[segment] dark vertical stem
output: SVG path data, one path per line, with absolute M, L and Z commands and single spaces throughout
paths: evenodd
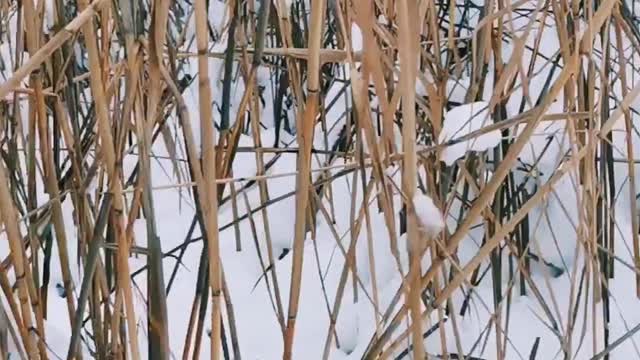
M 235 4 L 231 4 L 233 10 L 228 32 L 227 47 L 225 52 L 224 67 L 224 73 L 223 82 L 221 118 L 220 129 L 224 130 L 228 129 L 229 125 L 230 101 L 231 86 L 233 73 L 235 42 L 235 35 L 238 19 L 238 9 L 240 4 L 237 0 Z

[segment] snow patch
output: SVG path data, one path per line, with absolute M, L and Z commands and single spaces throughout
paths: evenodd
M 443 128 L 439 136 L 439 142 L 443 143 L 460 138 L 484 127 L 489 115 L 489 104 L 483 101 L 460 105 L 452 109 L 445 114 L 445 119 Z M 501 139 L 501 135 L 499 130 L 495 130 L 469 140 L 464 141 L 445 147 L 442 152 L 442 160 L 449 166 L 453 164 L 456 160 L 462 157 L 469 151 L 483 151 L 494 147 L 498 145 Z
M 414 196 L 413 203 L 416 213 L 426 235 L 430 238 L 434 237 L 443 230 L 445 224 L 443 217 L 440 211 L 434 203 L 431 197 L 421 193 Z
M 351 40 L 352 50 L 355 51 L 362 51 L 363 47 L 363 37 L 362 32 L 358 25 L 356 23 L 352 23 L 351 32 Z

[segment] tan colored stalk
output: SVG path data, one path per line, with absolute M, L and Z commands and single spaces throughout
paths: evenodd
M 20 85 L 20 82 L 41 64 L 49 58 L 54 51 L 60 47 L 78 31 L 87 21 L 91 20 L 96 13 L 106 2 L 106 0 L 97 0 L 83 8 L 79 14 L 43 46 L 27 61 L 17 70 L 13 74 L 9 79 L 0 85 L 0 98 L 3 98 Z
M 258 181 L 260 196 L 261 214 L 263 219 L 264 235 L 267 249 L 268 261 L 272 268 L 270 271 L 272 279 L 277 316 L 284 337 L 286 322 L 281 298 L 279 282 L 277 276 L 276 265 L 271 238 L 270 225 L 267 209 L 265 205 L 268 200 L 267 185 L 266 181 Z M 257 175 L 261 175 L 265 174 L 265 169 L 263 155 L 261 150 L 262 144 L 260 134 L 259 98 L 255 92 L 253 94 L 251 124 L 252 135 L 254 140 L 254 144 L 256 148 L 255 156 Z
M 356 129 L 363 132 L 366 144 L 370 152 L 370 159 L 373 169 L 372 173 L 378 184 L 381 190 L 378 196 L 378 200 L 382 209 L 386 226 L 390 240 L 390 246 L 391 252 L 395 260 L 398 271 L 402 272 L 399 253 L 397 243 L 397 237 L 393 204 L 391 197 L 390 188 L 384 174 L 382 153 L 379 148 L 373 124 L 366 85 L 369 81 L 368 77 L 369 71 L 366 70 L 369 64 L 374 62 L 366 61 L 364 63 L 365 71 L 359 71 L 350 52 L 347 52 L 347 57 L 350 67 L 350 72 L 354 105 L 358 118 L 362 120 L 356 123 Z M 344 21 L 340 21 L 341 31 L 347 33 L 345 26 Z M 400 154 L 394 154 L 396 159 L 400 159 L 404 156 Z M 390 108 L 395 108 L 394 101 L 392 98 Z M 394 97 L 399 93 L 401 92 L 395 92 Z
M 73 294 L 74 286 L 71 273 L 68 250 L 68 245 L 62 209 L 62 205 L 60 201 L 60 191 L 59 187 L 52 155 L 52 148 L 48 143 L 48 133 L 46 125 L 45 105 L 42 101 L 42 97 L 36 95 L 37 101 L 42 112 L 38 117 L 40 134 L 41 154 L 45 169 L 45 186 L 50 198 L 52 205 L 52 220 L 55 231 L 62 275 L 65 291 L 69 294 Z M 73 324 L 75 313 L 74 296 L 67 296 L 66 301 L 70 324 Z
M 149 307 L 148 313 L 149 337 L 149 356 L 158 359 L 169 359 L 170 355 L 166 290 L 164 280 L 161 241 L 156 229 L 154 203 L 153 199 L 150 158 L 151 146 L 151 130 L 156 123 L 157 110 L 163 89 L 160 68 L 163 64 L 163 58 L 162 54 L 165 42 L 167 22 L 170 2 L 164 0 L 154 3 L 154 14 L 151 31 L 152 37 L 149 47 L 150 51 L 149 92 L 146 119 L 142 116 L 143 112 L 141 102 L 137 104 L 137 115 L 135 120 L 140 151 L 139 158 L 139 179 L 142 185 L 144 210 L 146 219 L 149 253 L 147 257 L 148 268 L 148 287 L 147 291 Z M 131 67 L 129 71 L 140 71 Z
M 421 305 L 421 293 L 422 289 L 420 279 L 422 273 L 421 262 L 423 251 L 425 247 L 418 230 L 417 217 L 413 202 L 416 191 L 417 179 L 415 100 L 416 59 L 414 51 L 419 47 L 416 28 L 415 8 L 406 1 L 396 2 L 399 17 L 400 63 L 401 67 L 400 88 L 402 95 L 402 104 L 403 124 L 402 128 L 404 157 L 402 167 L 402 189 L 407 203 L 405 205 L 406 210 L 407 234 L 410 267 L 408 278 L 409 291 L 406 299 L 412 319 L 411 328 L 414 359 L 422 359 L 426 356 L 422 334 Z
M 533 112 L 531 119 L 519 135 L 515 142 L 510 146 L 509 150 L 496 170 L 490 180 L 476 199 L 462 222 L 448 240 L 447 248 L 442 250 L 449 254 L 453 254 L 472 226 L 494 196 L 496 192 L 509 172 L 518 155 L 529 140 L 541 118 L 542 115 L 551 104 L 551 99 L 555 98 L 568 80 L 576 66 L 575 59 L 578 57 L 574 55 L 574 62 L 566 65 L 554 84 L 551 88 L 545 102 Z M 440 268 L 434 263 L 422 277 L 423 286 L 429 284 Z M 388 338 L 384 337 L 371 346 L 367 353 L 371 355 L 377 354 L 381 347 Z M 398 311 L 393 323 L 393 328 L 399 324 L 406 314 L 404 307 Z M 390 331 L 385 333 L 390 335 Z
M 310 31 L 308 45 L 310 52 L 308 67 L 307 98 L 303 117 L 298 119 L 298 137 L 299 151 L 297 169 L 299 173 L 296 180 L 296 205 L 295 226 L 293 244 L 293 255 L 290 292 L 287 324 L 284 341 L 284 350 L 283 359 L 288 360 L 292 359 L 292 353 L 302 277 L 303 251 L 306 229 L 306 218 L 309 193 L 309 188 L 311 161 L 311 149 L 313 142 L 313 130 L 318 109 L 320 85 L 320 69 L 319 52 L 321 45 L 325 4 L 325 0 L 319 0 L 312 3 Z
M 22 322 L 19 326 L 27 329 L 31 329 L 33 323 L 29 299 L 28 280 L 25 275 L 25 263 L 23 247 L 15 210 L 12 199 L 13 198 L 9 189 L 4 164 L 0 164 L 0 211 L 5 226 L 15 272 L 16 284 L 18 291 L 18 298 L 20 303 Z M 25 347 L 29 357 L 35 359 L 39 358 L 38 351 L 35 346 L 37 340 L 34 333 L 29 330 L 29 335 L 24 339 L 25 343 Z
M 497 228 L 493 236 L 483 245 L 469 262 L 461 269 L 456 274 L 422 314 L 422 318 L 426 318 L 436 309 L 449 299 L 455 290 L 460 287 L 474 270 L 505 238 L 521 222 L 525 215 L 546 198 L 552 190 L 554 185 L 566 175 L 568 171 L 573 171 L 575 166 L 588 153 L 584 147 L 580 152 L 567 161 L 510 219 L 507 223 Z M 394 342 L 398 343 L 410 335 L 408 331 L 404 331 Z
M 115 222 L 115 237 L 118 244 L 118 286 L 122 291 L 125 306 L 131 356 L 135 360 L 139 359 L 139 355 L 136 318 L 134 309 L 133 298 L 128 259 L 129 255 L 129 247 L 124 230 L 124 200 L 122 194 L 122 184 L 119 170 L 116 164 L 116 156 L 107 103 L 100 62 L 100 55 L 98 51 L 95 30 L 93 21 L 83 22 L 82 28 L 89 57 L 90 75 L 90 84 L 94 101 L 99 135 L 101 146 L 101 151 L 109 179 L 109 188 L 114 197 L 112 215 Z M 84 13 L 93 7 L 95 3 L 90 6 L 86 0 L 79 0 L 80 10 Z
M 51 159 L 48 145 L 46 125 L 47 118 L 44 100 L 41 72 L 36 72 L 30 75 L 30 84 L 33 88 L 35 94 L 30 97 L 30 120 L 28 137 L 30 152 L 29 156 L 33 163 L 29 164 L 35 170 L 36 162 L 35 154 L 36 126 L 40 135 L 40 144 L 41 156 L 45 168 L 43 181 L 51 199 L 57 199 L 58 191 L 50 186 L 52 181 L 56 181 L 54 173 L 52 177 L 49 159 Z M 42 339 L 46 337 L 44 325 L 43 310 L 48 304 L 42 304 L 39 291 L 35 286 L 39 285 L 38 277 L 39 267 L 36 254 L 33 259 L 33 269 L 35 273 L 35 279 L 30 267 L 25 267 L 27 277 L 36 281 L 29 281 L 29 289 L 36 320 L 37 328 L 41 335 L 38 342 L 38 346 L 42 357 L 47 358 L 46 345 Z M 54 216 L 53 220 L 58 243 L 60 263 L 65 290 L 71 292 L 73 285 L 71 281 L 64 228 L 59 201 L 54 201 Z M 24 2 L 24 14 L 27 27 L 41 28 L 41 12 L 34 8 L 32 2 Z M 26 44 L 30 55 L 34 55 L 39 47 L 41 31 L 27 31 L 26 35 L 27 39 Z M 37 253 L 39 242 L 38 236 L 32 233 L 32 254 Z M 29 172 L 29 186 L 34 186 L 29 190 L 35 190 L 35 171 Z M 73 299 L 69 298 L 67 304 L 70 319 L 72 319 L 74 308 Z M 36 206 L 36 199 L 29 197 L 28 206 Z
M 29 334 L 27 330 L 23 325 L 22 317 L 20 311 L 19 304 L 17 304 L 13 295 L 13 290 L 11 286 L 6 272 L 4 268 L 0 266 L 0 286 L 11 311 L 14 320 L 17 325 L 19 334 L 23 342 L 22 344 L 27 344 L 29 340 L 28 341 Z M 17 347 L 21 357 L 21 359 L 25 359 L 24 353 L 22 347 L 18 343 L 16 338 Z
M 196 37 L 197 47 L 199 55 L 198 59 L 199 103 L 202 153 L 202 174 L 204 178 L 200 183 L 199 189 L 202 201 L 200 202 L 206 225 L 208 244 L 209 268 L 209 281 L 211 289 L 212 302 L 211 321 L 211 358 L 215 360 L 220 359 L 221 337 L 221 271 L 219 250 L 218 223 L 217 215 L 218 209 L 216 178 L 216 169 L 214 140 L 215 136 L 211 108 L 212 98 L 210 84 L 208 59 L 205 55 L 208 49 L 209 35 L 207 24 L 207 8 L 204 0 L 195 0 Z M 197 162 L 199 158 L 193 158 L 193 162 Z

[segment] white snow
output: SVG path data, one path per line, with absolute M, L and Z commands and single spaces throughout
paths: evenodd
M 48 34 L 54 26 L 56 17 L 55 14 L 55 0 L 45 0 L 44 6 L 45 12 L 44 11 L 43 31 Z
M 443 143 L 460 138 L 473 132 L 481 129 L 485 126 L 492 123 L 489 117 L 489 103 L 482 101 L 457 106 L 446 113 L 443 127 L 439 136 L 439 142 Z M 498 145 L 501 139 L 501 135 L 499 130 L 495 130 L 470 139 L 459 142 L 445 147 L 441 153 L 442 159 L 446 164 L 450 166 L 458 159 L 462 157 L 469 151 L 483 151 L 494 147 Z
M 399 267 L 407 270 L 406 236 L 396 233 L 400 258 L 396 262 L 384 217 L 374 196 L 367 198 L 370 222 L 357 233 L 353 232 L 352 199 L 355 193 L 355 214 L 356 218 L 365 199 L 359 176 L 355 184 L 351 175 L 338 178 L 323 195 L 321 204 L 331 217 L 327 220 L 319 209 L 314 239 L 309 232 L 303 248 L 302 290 L 294 346 L 294 358 L 320 359 L 328 333 L 330 318 L 345 262 L 342 250 L 354 243 L 357 280 L 349 272 L 336 321 L 336 340 L 332 335 L 329 359 L 361 359 L 380 319 L 375 307 L 384 312 L 403 281 Z M 530 251 L 565 271 L 554 278 L 543 263 L 531 261 L 531 277 L 539 287 L 540 297 L 553 305 L 552 313 L 560 330 L 550 330 L 548 317 L 538 297 L 530 291 L 522 297 L 514 290 L 510 305 L 511 319 L 501 318 L 503 330 L 509 324 L 506 360 L 527 359 L 535 337 L 541 338 L 537 359 L 555 359 L 566 344 L 559 342 L 558 333 L 566 335 L 567 309 L 576 302 L 570 285 L 591 260 L 584 254 L 582 230 L 577 228 L 584 206 L 576 172 L 569 172 L 554 187 L 554 192 L 529 212 Z M 268 264 L 267 252 L 272 249 L 285 319 L 289 300 L 292 254 L 277 261 L 277 257 L 292 245 L 295 214 L 295 194 L 269 205 L 265 216 L 258 210 L 239 223 L 241 251 L 236 250 L 231 202 L 219 206 L 221 255 L 238 329 L 241 354 L 246 359 L 281 359 L 283 338 L 272 304 L 272 273 L 258 281 Z M 471 294 L 467 315 L 457 317 L 458 345 L 451 317 L 444 327 L 445 342 L 438 331 L 424 340 L 430 354 L 442 353 L 443 344 L 451 353 L 461 346 L 467 355 L 488 359 L 497 359 L 492 276 L 486 276 L 470 291 L 466 283 L 451 296 L 451 303 L 457 315 L 467 294 Z M 513 172 L 516 184 L 526 183 L 529 194 L 546 182 L 568 149 L 567 128 L 563 122 L 542 122 L 522 152 Z M 171 352 L 175 358 L 181 357 L 194 294 L 202 242 L 196 241 L 188 247 L 180 262 L 168 255 L 164 260 L 165 282 L 176 265 L 179 269 L 168 298 Z M 153 192 L 158 229 L 165 252 L 181 245 L 194 215 L 194 201 L 183 187 Z M 616 340 L 640 322 L 634 286 L 635 272 L 617 262 L 615 278 L 609 280 L 611 299 L 610 341 Z M 595 302 L 591 290 L 583 290 L 571 339 L 576 360 L 591 359 L 594 350 L 603 350 L 602 302 Z M 425 235 L 433 237 L 444 231 L 454 232 L 469 205 L 460 199 L 465 186 L 461 183 L 451 189 L 451 205 L 438 209 L 432 198 L 419 192 L 413 199 L 413 205 Z M 493 91 L 493 76 L 487 77 L 481 101 L 457 106 L 446 112 L 438 143 L 450 142 L 492 124 L 487 102 Z M 625 163 L 615 163 L 615 188 L 619 195 L 615 203 L 615 253 L 623 262 L 634 264 L 630 207 L 638 205 L 629 195 L 628 171 Z M 62 281 L 59 259 L 52 257 L 46 335 L 53 359 L 66 354 L 70 330 L 65 301 L 56 293 L 56 285 Z M 348 92 L 325 113 L 326 120 L 315 129 L 314 149 L 326 150 L 337 138 L 353 105 Z M 265 105 L 260 104 L 259 119 L 267 128 L 259 132 L 264 146 L 270 146 L 275 140 L 271 67 L 258 68 L 257 83 L 264 88 Z M 482 152 L 496 147 L 501 139 L 501 131 L 494 131 L 443 148 L 440 159 L 450 165 L 471 151 Z M 141 357 L 147 359 L 146 272 L 134 277 L 136 287 L 134 293 Z M 487 230 L 479 218 L 460 244 L 457 256 L 462 267 L 479 251 Z M 183 70 L 196 78 L 184 94 L 197 142 L 199 131 L 197 60 L 189 58 Z M 248 213 L 245 197 L 252 211 L 262 204 L 257 184 L 245 189 L 246 181 L 235 183 L 239 217 Z M 169 159 L 156 159 L 150 166 L 154 186 L 172 185 L 178 182 Z M 297 153 L 269 154 L 263 156 L 264 162 L 276 161 L 266 174 L 295 174 Z M 446 81 L 447 101 L 463 104 L 471 80 L 464 71 L 459 79 Z M 258 172 L 253 152 L 239 152 L 233 164 L 234 177 L 252 177 Z M 550 62 L 536 62 L 528 91 L 531 97 L 538 97 L 551 70 Z M 611 352 L 611 360 L 638 359 L 640 335 L 632 336 Z M 295 176 L 269 178 L 269 200 L 295 191 Z M 209 59 L 213 100 L 220 101 L 222 60 Z M 226 3 L 215 0 L 209 15 L 215 31 L 221 31 L 228 16 Z M 241 76 L 236 77 L 231 97 L 231 122 L 235 120 L 245 86 Z M 532 103 L 521 104 L 523 90 L 517 86 L 511 100 L 506 105 L 509 116 L 531 109 Z M 559 46 L 553 28 L 543 31 L 540 50 L 550 57 Z M 77 238 L 70 197 L 62 203 L 68 239 Z M 626 135 L 617 123 L 613 138 L 615 156 L 627 156 Z M 14 55 L 6 41 L 0 44 L 0 55 L 6 64 L 2 76 L 11 76 Z M 312 156 L 312 167 L 345 166 L 350 162 L 339 157 L 329 164 L 327 155 Z M 135 244 L 146 246 L 145 217 L 134 221 Z M 70 256 L 72 276 L 77 289 L 82 278 L 82 265 L 75 256 Z M 502 291 L 511 285 L 512 263 L 502 261 Z M 353 50 L 362 49 L 362 29 L 352 23 L 351 35 Z M 404 199 L 394 187 L 391 200 L 395 211 L 396 231 L 400 227 L 397 213 Z M 400 166 L 391 164 L 385 171 L 390 181 L 400 184 Z M 136 155 L 128 155 L 123 159 L 125 179 L 136 165 Z M 145 256 L 131 256 L 129 263 L 133 272 L 147 265 Z M 249 148 L 255 145 L 251 132 L 240 135 L 240 146 Z M 9 252 L 4 233 L 0 237 L 0 260 L 4 260 Z M 536 178 L 527 178 L 526 171 L 517 168 L 536 162 Z M 342 81 L 331 84 L 327 98 L 335 97 L 343 87 Z M 154 155 L 167 155 L 167 150 L 161 140 L 153 145 Z M 529 21 L 525 15 L 512 18 L 512 27 L 520 28 Z M 281 142 L 297 149 L 296 137 L 282 134 Z M 208 337 L 204 337 L 199 358 L 209 358 Z M 562 113 L 562 94 L 551 107 L 548 113 Z M 211 48 L 213 52 L 225 51 L 225 35 Z M 640 155 L 640 135 L 632 138 L 635 158 Z M 38 204 L 49 200 L 38 181 Z M 526 40 L 530 46 L 543 29 L 542 24 Z M 340 80 L 349 80 L 349 68 L 338 70 Z M 22 118 L 28 117 L 27 101 L 20 101 Z M 512 48 L 504 43 L 503 61 L 508 61 Z M 469 187 L 468 202 L 476 201 L 477 190 Z M 69 241 L 69 254 L 77 254 L 77 241 Z M 421 81 L 415 82 L 418 95 L 427 95 Z M 295 127 L 295 104 L 286 112 Z M 172 116 L 169 123 L 173 133 L 181 130 Z M 394 126 L 395 144 L 401 144 L 401 132 Z M 423 270 L 431 266 L 431 256 L 423 257 Z M 45 24 L 49 22 L 51 0 L 47 0 Z M 193 18 L 188 25 L 187 37 L 193 36 Z M 527 52 L 521 62 L 527 66 L 532 56 Z M 184 144 L 178 143 L 178 155 L 184 157 Z M 270 231 L 271 249 L 267 246 L 266 226 Z M 640 189 L 640 172 L 636 171 L 636 189 Z M 89 346 L 83 345 L 84 356 L 90 359 Z M 377 108 L 378 98 L 371 98 L 371 109 Z M 407 328 L 403 321 L 393 337 Z M 472 30 L 463 29 L 459 36 L 470 36 Z M 200 228 L 196 226 L 192 239 L 200 237 Z M 504 313 L 508 304 L 504 300 L 498 307 Z M 495 59 L 491 59 L 488 71 L 493 74 Z M 456 18 L 462 17 L 462 7 L 456 7 Z M 195 52 L 194 44 L 179 50 Z M 326 140 L 320 125 L 330 129 Z M 425 324 L 433 325 L 438 317 L 432 316 Z M 488 261 L 481 262 L 480 270 L 488 269 Z M 364 178 L 371 178 L 371 169 L 365 169 Z M 544 25 L 555 26 L 550 15 Z M 133 193 L 126 194 L 128 204 L 132 203 Z M 493 174 L 488 170 L 483 180 L 488 181 Z M 97 181 L 89 188 L 98 192 Z M 372 114 L 372 121 L 377 132 L 377 121 Z M 480 338 L 483 346 L 474 346 Z M 56 241 L 51 252 L 57 253 Z M 492 322 L 491 332 L 485 329 Z
M 356 52 L 358 51 L 362 51 L 363 47 L 363 37 L 362 32 L 359 26 L 354 22 L 351 27 L 351 41 L 352 51 Z
M 424 231 L 428 238 L 432 238 L 442 231 L 444 227 L 444 220 L 441 212 L 434 203 L 432 198 L 425 194 L 419 193 L 414 196 L 413 203 L 415 210 Z

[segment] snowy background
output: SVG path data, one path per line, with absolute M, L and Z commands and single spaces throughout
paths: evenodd
M 588 209 L 580 183 L 579 168 L 575 166 L 554 182 L 548 194 L 527 213 L 531 283 L 522 284 L 517 262 L 505 240 L 498 248 L 504 256 L 497 271 L 489 256 L 481 261 L 473 285 L 470 278 L 455 289 L 449 300 L 424 319 L 423 330 L 436 329 L 425 336 L 425 349 L 434 359 L 446 352 L 482 359 L 531 359 L 581 359 L 604 358 L 605 334 L 611 359 L 640 359 L 637 331 L 640 323 L 633 251 L 632 207 L 638 206 L 629 196 L 628 141 L 634 154 L 640 153 L 640 134 L 634 130 L 628 139 L 623 116 L 613 123 L 611 142 L 615 163 L 613 184 L 616 196 L 612 200 L 615 275 L 606 284 L 609 314 L 604 313 L 602 300 L 594 298 L 594 277 L 587 251 L 589 239 L 584 218 Z M 362 63 L 331 65 L 334 78 L 326 83 L 325 99 L 339 99 L 324 109 L 324 121 L 315 127 L 312 181 L 335 176 L 334 180 L 322 191 L 314 228 L 305 241 L 302 286 L 293 353 L 296 359 L 322 359 L 328 341 L 329 359 L 361 359 L 377 331 L 383 331 L 389 323 L 381 320 L 398 292 L 409 265 L 406 234 L 401 233 L 401 170 L 398 162 L 384 171 L 392 186 L 399 264 L 393 256 L 389 231 L 375 197 L 367 195 L 367 211 L 362 211 L 364 194 L 361 178 L 372 179 L 370 166 L 362 174 L 348 169 L 359 169 L 357 159 L 325 155 L 339 139 L 353 109 L 353 99 L 345 84 Z M 220 251 L 242 358 L 249 359 L 279 359 L 283 351 L 283 331 L 278 315 L 280 306 L 286 319 L 290 290 L 295 214 L 296 151 L 264 152 L 269 199 L 277 199 L 262 211 L 259 185 L 246 179 L 257 175 L 256 152 L 238 152 L 233 164 L 235 201 L 225 201 L 219 206 Z M 482 162 L 474 176 L 483 181 L 471 187 L 453 183 L 445 202 L 436 202 L 422 192 L 412 200 L 424 230 L 444 239 L 454 233 L 482 187 L 489 182 L 497 165 L 493 161 L 502 143 L 516 138 L 526 121 L 506 132 L 494 129 L 464 141 L 457 140 L 493 124 L 491 109 L 495 87 L 496 58 L 490 57 L 484 89 L 475 102 L 465 99 L 471 80 L 468 68 L 451 77 L 446 84 L 448 105 L 438 139 L 419 138 L 418 150 L 428 149 L 435 144 L 450 144 L 437 150 L 437 160 L 444 169 L 456 169 L 472 156 Z M 167 298 L 171 358 L 181 358 L 193 305 L 203 244 L 199 225 L 194 227 L 195 203 L 189 191 L 187 162 L 181 160 L 176 170 L 166 140 L 153 143 L 151 171 L 156 222 L 163 250 L 165 283 L 170 284 Z M 504 105 L 507 120 L 527 112 L 561 74 L 562 61 L 554 62 L 561 49 L 554 19 L 550 3 L 521 0 L 513 7 L 508 25 L 511 35 L 525 36 L 520 62 L 525 69 L 533 62 L 526 88 L 516 75 L 514 92 Z M 560 91 L 519 156 L 512 173 L 513 183 L 534 196 L 575 153 L 568 119 L 557 120 L 551 115 L 564 113 L 565 96 Z M 64 358 L 68 350 L 71 330 L 61 287 L 62 277 L 58 258 L 52 257 L 46 336 L 51 358 Z M 260 141 L 267 148 L 277 142 L 274 115 L 276 68 L 264 65 L 257 69 L 257 81 L 263 101 L 259 103 Z M 130 258 L 141 358 L 147 358 L 146 255 L 133 253 Z M 628 88 L 623 92 L 619 81 L 612 77 L 609 98 L 595 92 L 593 102 L 608 98 L 611 111 L 602 122 L 608 120 L 629 89 L 636 87 L 638 55 L 627 38 L 623 39 L 625 60 L 611 53 L 612 69 L 626 68 Z M 488 239 L 487 223 L 479 216 L 458 246 L 455 267 L 449 259 L 438 277 L 438 291 L 444 288 L 450 269 L 465 267 Z M 191 75 L 194 79 L 182 93 L 199 140 L 197 58 L 186 56 L 180 76 Z M 218 38 L 212 43 L 211 53 L 222 53 L 226 50 L 228 9 L 224 2 L 210 0 L 209 21 Z M 220 58 L 209 58 L 214 110 L 221 105 L 224 61 Z M 77 254 L 76 230 L 70 196 L 62 203 L 70 254 Z M 11 77 L 15 53 L 6 33 L 0 46 L 4 78 Z M 480 15 L 478 8 L 464 14 L 459 8 L 454 16 L 469 22 L 457 36 L 471 40 Z M 186 158 L 179 122 L 173 113 L 166 124 L 181 159 Z M 239 75 L 232 84 L 230 119 L 235 119 L 246 86 Z M 139 161 L 135 144 L 125 149 L 124 179 L 128 178 Z M 146 224 L 143 216 L 134 223 L 135 246 L 146 248 Z M 278 148 L 298 149 L 295 131 L 279 131 Z M 70 259 L 75 288 L 79 289 L 83 276 L 81 259 L 73 255 Z M 434 81 L 426 71 L 415 86 L 419 101 L 426 102 L 429 95 L 424 85 Z M 350 28 L 351 46 L 355 52 L 363 50 L 363 36 L 356 22 Z M 83 349 L 87 358 L 92 356 L 91 325 L 86 323 L 83 333 Z M 12 94 L 6 100 L 20 105 L 24 129 L 28 129 L 28 100 L 16 100 Z M 207 319 L 199 358 L 209 358 L 210 324 Z M 509 63 L 515 53 L 514 41 L 504 40 L 501 63 Z M 607 31 L 596 34 L 592 61 L 599 64 L 602 60 L 601 36 Z M 282 112 L 295 128 L 295 106 L 289 96 Z M 409 359 L 406 338 L 388 356 Z M 256 146 L 249 126 L 238 147 L 250 149 Z M 390 344 L 408 328 L 406 319 L 393 331 Z M 187 21 L 184 38 L 194 38 L 194 17 Z M 354 273 L 344 254 L 353 246 L 355 256 Z M 10 256 L 7 241 L 0 240 L 0 259 Z M 422 270 L 430 269 L 433 254 L 429 252 L 423 257 Z M 196 53 L 195 42 L 185 42 L 180 52 Z M 372 115 L 379 110 L 377 96 L 369 96 Z M 38 205 L 50 200 L 40 183 Z M 89 188 L 94 196 L 103 189 L 96 179 Z M 395 128 L 395 145 L 402 147 L 401 129 Z M 223 310 L 225 332 L 230 338 L 227 310 Z M 126 189 L 126 203 L 131 204 L 135 192 Z M 331 314 L 336 318 L 335 334 L 330 334 Z M 224 187 L 223 200 L 231 195 L 230 185 Z M 45 18 L 44 28 L 52 28 L 53 19 Z M 427 178 L 425 167 L 418 167 L 421 179 Z M 15 12 L 5 23 L 15 26 Z M 356 234 L 352 225 L 356 220 L 362 225 Z M 402 298 L 389 313 L 394 314 L 402 303 Z M 497 304 L 495 288 L 501 289 L 500 300 Z M 267 248 L 266 228 L 273 248 Z M 277 260 L 269 265 L 269 250 Z M 580 28 L 584 30 L 589 23 L 582 18 Z M 387 21 L 382 14 L 377 20 L 381 25 Z M 632 111 L 634 125 L 640 117 Z M 78 52 L 78 63 L 87 62 Z M 532 17 L 539 19 L 528 29 Z M 603 104 L 597 103 L 598 118 Z M 612 26 L 609 36 L 616 36 Z

